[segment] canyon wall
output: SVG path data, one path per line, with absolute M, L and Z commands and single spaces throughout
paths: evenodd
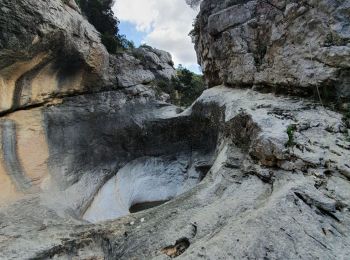
M 200 12 L 196 20 L 192 33 L 196 46 L 198 61 L 202 68 L 210 86 L 225 84 L 238 87 L 244 85 L 253 86 L 257 89 L 265 89 L 279 93 L 319 97 L 317 90 L 324 100 L 348 103 L 350 96 L 349 88 L 350 48 L 349 1 L 326 0 L 304 1 L 285 0 L 247 1 L 243 0 L 231 1 L 219 0 L 217 1 L 202 1 Z
M 15 200 L 23 194 L 40 191 L 55 179 L 57 189 L 63 189 L 80 179 L 83 170 L 76 164 L 82 154 L 90 158 L 99 153 L 99 141 L 95 140 L 95 148 L 87 148 L 89 142 L 98 135 L 93 128 L 97 129 L 106 120 L 112 125 L 110 131 L 117 132 L 117 122 L 123 121 L 123 126 L 127 126 L 126 118 L 113 123 L 113 118 L 107 115 L 121 107 L 130 99 L 140 100 L 140 114 L 147 100 L 154 98 L 156 94 L 155 89 L 144 87 L 157 79 L 163 78 L 170 79 L 175 73 L 170 54 L 148 47 L 141 48 L 112 57 L 101 43 L 99 33 L 82 16 L 77 6 L 67 5 L 61 0 L 51 1 L 1 1 L 0 36 L 0 109 L 1 120 L 0 125 L 1 154 L 0 167 L 1 188 L 0 204 Z M 112 151 L 101 160 L 89 161 L 90 166 L 84 165 L 93 172 L 93 166 L 109 163 L 116 154 Z M 106 174 L 102 173 L 97 178 L 103 179 Z M 71 154 L 71 158 L 61 158 Z M 63 146 L 63 151 L 56 150 Z M 64 138 L 68 138 L 65 145 Z M 131 103 L 125 105 L 132 107 Z
M 101 43 L 99 34 L 85 19 L 73 1 L 49 0 L 0 0 L 0 259 L 164 259 L 176 257 L 187 259 L 344 259 L 350 258 L 350 153 L 350 116 L 324 107 L 319 100 L 337 103 L 344 110 L 348 109 L 349 91 L 349 4 L 345 1 L 225 1 L 203 0 L 193 33 L 199 60 L 210 88 L 188 108 L 183 109 L 167 103 L 168 96 L 155 88 L 155 81 L 175 76 L 170 53 L 145 46 L 114 55 L 108 53 Z M 311 99 L 315 91 L 317 99 Z

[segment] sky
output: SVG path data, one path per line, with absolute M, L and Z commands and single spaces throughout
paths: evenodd
M 200 69 L 197 63 L 196 55 L 191 38 L 188 34 L 192 30 L 192 26 L 194 19 L 198 11 L 191 8 L 185 3 L 185 0 L 117 0 L 113 7 L 113 11 L 120 21 L 119 30 L 120 34 L 126 35 L 126 38 L 133 41 L 138 46 L 143 43 L 145 43 L 153 47 L 171 52 L 175 65 L 181 64 L 185 67 L 197 73 L 200 73 Z

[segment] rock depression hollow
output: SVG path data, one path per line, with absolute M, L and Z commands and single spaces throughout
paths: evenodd
M 193 187 L 202 180 L 212 164 L 218 136 L 217 124 L 213 123 L 208 111 L 194 113 L 185 111 L 179 114 L 177 107 L 148 98 L 140 97 L 130 100 L 130 93 L 112 91 L 102 93 L 66 98 L 64 103 L 58 106 L 46 108 L 44 112 L 50 153 L 49 163 L 51 171 L 49 192 L 52 193 L 52 188 L 59 191 L 57 196 L 50 196 L 55 202 L 49 201 L 50 205 L 58 203 L 65 208 L 73 209 L 75 216 L 80 216 L 89 221 L 94 222 L 116 218 L 129 214 L 130 208 L 134 207 L 145 207 L 149 203 L 157 203 L 169 200 Z
M 198 167 L 200 162 L 197 157 L 194 158 L 189 155 L 184 154 L 176 156 L 150 157 L 142 157 L 132 161 L 118 171 L 117 175 L 113 177 L 101 188 L 83 217 L 86 220 L 93 222 L 117 218 L 135 212 L 158 206 L 189 190 L 201 181 L 205 174 Z

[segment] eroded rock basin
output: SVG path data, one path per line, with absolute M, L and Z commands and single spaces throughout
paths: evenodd
M 49 157 L 46 161 L 50 169 L 50 176 L 44 176 L 40 186 L 43 191 L 42 199 L 44 204 L 63 215 L 70 215 L 93 222 L 112 219 L 129 214 L 129 208 L 138 203 L 169 200 L 188 190 L 199 182 L 209 169 L 212 162 L 218 138 L 217 126 L 210 123 L 211 119 L 205 116 L 193 115 L 186 112 L 180 114 L 177 107 L 142 96 L 137 97 L 130 100 L 130 94 L 118 91 L 108 92 L 67 98 L 63 104 L 55 107 L 44 108 L 42 112 L 45 124 L 42 131 L 47 135 Z
M 209 169 L 210 161 L 204 156 L 183 154 L 185 155 L 157 157 L 145 157 L 139 158 L 129 163 L 118 171 L 117 175 L 108 180 L 106 184 L 101 188 L 93 200 L 90 206 L 84 214 L 83 219 L 95 223 L 101 221 L 115 219 L 133 213 L 158 206 L 172 199 L 196 186 L 205 176 L 206 172 L 203 168 Z
M 15 187 L 10 186 L 2 191 L 0 203 L 6 204 L 29 194 L 39 194 L 42 204 L 56 212 L 61 216 L 77 219 L 84 219 L 95 222 L 125 215 L 134 204 L 157 201 L 169 200 L 186 191 L 197 184 L 209 169 L 215 151 L 218 134 L 217 126 L 213 125 L 210 118 L 189 113 L 180 113 L 179 108 L 156 100 L 149 89 L 139 87 L 125 91 L 110 91 L 64 98 L 63 104 L 16 112 L 0 121 L 0 137 L 2 145 L 0 151 L 5 163 L 0 165 L 0 178 L 10 179 Z M 144 94 L 133 98 L 134 92 L 148 91 Z M 96 206 L 101 213 L 96 214 L 94 209 Z M 113 177 L 117 184 L 113 184 Z

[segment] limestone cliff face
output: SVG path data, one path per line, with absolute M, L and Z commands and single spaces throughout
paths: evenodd
M 168 53 L 158 50 L 146 48 L 137 50 L 139 59 L 130 53 L 118 58 L 110 56 L 101 42 L 99 34 L 84 18 L 77 7 L 62 0 L 38 1 L 11 1 L 4 0 L 0 2 L 1 11 L 0 26 L 2 30 L 0 36 L 0 113 L 17 110 L 30 106 L 51 102 L 56 98 L 79 93 L 94 92 L 120 87 L 126 87 L 144 83 L 150 83 L 159 75 L 169 78 L 175 73 L 171 63 L 171 58 Z M 125 73 L 130 73 L 130 67 L 138 70 L 128 82 L 122 79 Z
M 59 0 L 43 1 L 0 1 L 1 16 L 0 21 L 0 113 L 1 117 L 0 122 L 0 204 L 15 200 L 20 196 L 29 192 L 38 192 L 55 180 L 60 180 L 55 183 L 57 189 L 65 188 L 80 178 L 83 170 L 76 164 L 75 159 L 58 158 L 58 153 L 66 154 L 75 146 L 75 152 L 87 155 L 79 146 L 100 135 L 98 128 L 103 121 L 113 119 L 105 117 L 114 109 L 107 106 L 113 102 L 126 102 L 134 96 L 140 96 L 146 100 L 155 98 L 155 90 L 145 85 L 159 78 L 171 78 L 175 73 L 170 54 L 150 47 L 144 47 L 115 56 L 109 54 L 101 43 L 99 33 L 85 19 L 78 8 Z M 69 127 L 70 131 L 74 130 L 79 140 L 74 141 L 73 132 L 61 133 L 60 137 L 65 137 L 71 148 L 67 147 L 57 135 L 63 125 L 75 123 L 76 127 Z M 106 161 L 111 161 L 114 155 L 114 151 L 109 155 L 104 155 L 102 161 L 94 160 L 100 166 Z M 64 107 L 63 103 L 68 102 L 69 98 L 77 99 L 73 107 Z M 93 116 L 86 114 L 97 109 L 101 110 Z M 96 142 L 92 151 L 95 155 L 99 149 Z M 58 151 L 56 145 L 65 147 L 62 151 Z M 96 115 L 100 113 L 99 124 L 96 120 Z M 84 124 L 79 118 L 85 115 Z M 90 129 L 83 130 L 86 126 Z M 49 112 L 52 108 L 55 112 Z M 95 127 L 95 131 L 90 127 Z
M 86 90 L 93 87 L 102 87 L 109 63 L 109 56 L 105 48 L 101 43 L 98 32 L 75 10 L 60 0 L 52 1 L 9 1 L 3 0 L 0 5 L 2 14 L 0 24 L 2 31 L 0 38 L 0 89 L 0 112 L 9 111 L 45 102 L 55 97 Z
M 317 88 L 324 99 L 349 100 L 350 96 L 350 52 L 349 1 L 320 0 L 310 1 L 278 0 L 258 1 L 254 0 L 230 1 L 220 0 L 216 1 L 204 0 L 201 6 L 201 10 L 197 18 L 193 33 L 199 62 L 203 69 L 209 85 L 213 86 L 224 83 L 232 86 L 253 85 L 257 88 L 267 87 L 282 93 L 290 93 L 309 96 L 315 93 Z
M 197 52 L 211 87 L 185 111 L 170 104 L 154 88 L 152 82 L 161 78 L 170 78 L 175 73 L 169 53 L 148 47 L 143 47 L 117 55 L 108 55 L 93 27 L 86 22 L 72 1 L 66 5 L 58 0 L 0 0 L 0 259 L 167 259 L 172 256 L 182 259 L 350 259 L 350 121 L 344 115 L 326 108 L 313 100 L 259 92 L 253 89 L 231 87 L 257 84 L 272 86 L 285 95 L 285 90 L 310 92 L 314 87 L 334 87 L 336 99 L 347 98 L 348 43 L 342 41 L 347 39 L 348 5 L 346 1 L 203 1 L 196 25 Z M 330 14 L 329 27 L 337 44 L 315 48 L 317 43 L 324 43 L 323 24 L 326 15 Z M 307 39 L 311 39 L 310 48 L 320 57 L 308 56 Z

